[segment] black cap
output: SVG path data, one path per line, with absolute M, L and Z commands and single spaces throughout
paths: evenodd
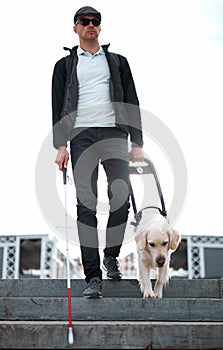
M 97 10 L 92 7 L 88 6 L 83 6 L 85 7 L 82 7 L 75 13 L 74 18 L 74 24 L 76 23 L 77 19 L 85 15 L 91 14 L 97 16 L 101 21 L 101 13 L 97 11 Z

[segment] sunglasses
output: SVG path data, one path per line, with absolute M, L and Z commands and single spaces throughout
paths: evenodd
M 94 26 L 98 26 L 102 23 L 101 22 L 98 18 L 88 19 L 90 18 L 81 18 L 77 20 L 76 24 L 79 23 L 84 26 L 88 26 L 90 23 L 91 21 L 93 25 Z

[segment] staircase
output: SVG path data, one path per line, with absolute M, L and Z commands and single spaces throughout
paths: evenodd
M 67 296 L 66 279 L 25 279 L 6 279 L 0 280 L 0 349 L 7 349 L 159 349 L 223 349 L 223 280 L 193 279 L 195 280 L 171 279 L 165 290 L 163 299 L 142 299 L 137 280 L 103 281 L 103 299 L 83 299 L 82 294 L 85 284 L 85 280 L 71 280 L 74 345 L 68 345 Z

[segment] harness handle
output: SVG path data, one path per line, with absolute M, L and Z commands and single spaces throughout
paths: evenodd
M 157 209 L 163 217 L 167 218 L 167 212 L 165 206 L 164 200 L 161 188 L 155 168 L 153 164 L 150 160 L 145 158 L 144 161 L 147 165 L 144 167 L 130 166 L 130 174 L 136 174 L 141 175 L 144 173 L 149 174 L 153 174 L 155 179 L 156 184 L 160 199 L 162 209 L 156 206 L 148 206 L 142 209 L 138 212 L 137 211 L 136 203 L 130 179 L 129 182 L 129 186 L 131 199 L 134 213 L 134 215 L 136 222 L 131 222 L 132 225 L 137 226 L 139 223 L 142 217 L 142 210 L 144 210 L 150 208 Z

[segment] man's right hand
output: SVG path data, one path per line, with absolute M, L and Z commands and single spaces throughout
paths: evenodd
M 66 169 L 67 167 L 67 166 L 69 158 L 69 154 L 65 146 L 60 146 L 58 149 L 57 157 L 56 158 L 55 163 L 58 164 L 59 169 L 62 170 L 63 164 Z

